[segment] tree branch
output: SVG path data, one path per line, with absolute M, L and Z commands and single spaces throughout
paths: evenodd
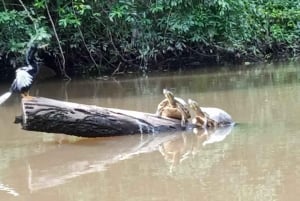
M 4 0 L 2 0 L 2 3 L 5 11 L 7 11 L 6 5 Z
M 71 78 L 66 74 L 65 69 L 65 59 L 64 54 L 62 48 L 60 44 L 60 42 L 55 26 L 52 18 L 46 1 L 45 0 L 45 5 L 48 16 L 54 32 L 56 40 L 57 40 L 57 44 L 58 44 L 62 59 L 62 65 L 60 67 L 61 72 L 65 79 L 66 78 L 67 80 L 71 80 Z

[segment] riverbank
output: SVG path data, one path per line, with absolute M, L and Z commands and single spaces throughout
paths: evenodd
M 291 51 L 287 48 L 279 49 L 270 49 L 263 55 L 256 55 L 249 53 L 239 51 L 227 50 L 223 48 L 211 47 L 207 47 L 206 49 L 202 48 L 187 48 L 187 50 L 177 55 L 165 55 L 158 60 L 150 60 L 147 67 L 136 64 L 133 65 L 127 62 L 119 61 L 119 64 L 115 69 L 108 66 L 100 66 L 99 69 L 95 68 L 92 64 L 88 62 L 84 64 L 80 62 L 69 64 L 66 69 L 66 73 L 72 77 L 76 77 L 87 78 L 103 76 L 115 76 L 135 73 L 136 74 L 145 74 L 153 72 L 160 73 L 158 72 L 175 71 L 182 69 L 186 70 L 193 69 L 210 68 L 208 67 L 217 68 L 226 68 L 237 66 L 252 66 L 265 63 L 272 63 L 294 61 L 298 61 L 300 52 Z M 48 55 L 42 64 L 41 62 L 42 68 L 40 77 L 62 77 L 59 65 L 55 64 L 55 58 Z M 8 64 L 10 60 L 0 60 L 4 64 L 0 70 L 0 81 L 8 81 L 14 79 L 15 70 L 14 65 Z M 42 60 L 43 56 L 41 56 Z
M 0 28 L 0 59 L 1 71 L 0 79 L 12 79 L 14 74 L 13 68 L 24 64 L 24 53 L 29 42 L 35 42 L 41 44 L 48 44 L 48 50 L 40 55 L 46 65 L 56 72 L 60 76 L 67 77 L 79 76 L 84 77 L 123 74 L 130 72 L 141 72 L 175 70 L 184 66 L 193 66 L 198 67 L 210 65 L 220 65 L 229 64 L 238 65 L 269 61 L 300 56 L 300 15 L 299 2 L 292 0 L 249 1 L 245 0 L 232 1 L 226 0 L 204 1 L 195 1 L 169 0 L 144 2 L 140 1 L 75 1 L 71 3 L 63 0 L 59 3 L 42 1 L 33 3 L 17 4 L 11 4 L 3 2 L 0 6 Z

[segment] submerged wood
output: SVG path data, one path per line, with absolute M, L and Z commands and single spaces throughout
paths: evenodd
M 39 97 L 34 97 L 31 99 L 22 99 L 22 117 L 16 117 L 16 123 L 21 123 L 23 130 L 53 133 L 60 133 L 84 137 L 92 137 L 115 136 L 135 134 L 141 134 L 156 133 L 178 131 L 182 130 L 180 120 L 161 117 L 154 114 L 118 109 L 101 107 L 74 103 Z

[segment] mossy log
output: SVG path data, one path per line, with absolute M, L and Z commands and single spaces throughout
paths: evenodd
M 154 114 L 118 109 L 101 107 L 74 103 L 39 97 L 34 97 L 31 99 L 22 99 L 22 114 L 20 117 L 16 117 L 16 123 L 21 123 L 23 130 L 53 133 L 59 133 L 84 137 L 92 137 L 115 136 L 135 134 L 143 134 L 167 132 L 178 131 L 182 130 L 182 128 L 179 120 L 160 117 Z

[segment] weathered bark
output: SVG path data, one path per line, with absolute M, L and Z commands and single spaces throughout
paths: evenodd
M 24 130 L 56 133 L 61 133 L 84 137 L 92 137 L 115 136 L 134 134 L 141 134 L 152 133 L 169 132 L 182 130 L 179 120 L 160 117 L 153 114 L 126 110 L 100 107 L 61 101 L 39 97 L 33 97 L 33 99 L 22 99 L 22 107 L 23 113 L 21 119 L 17 117 L 16 119 L 16 123 L 21 123 Z

